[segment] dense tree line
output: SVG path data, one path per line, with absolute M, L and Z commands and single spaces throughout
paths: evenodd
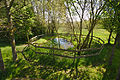
M 28 41 L 29 43 L 29 38 L 34 36 L 36 35 L 48 33 L 54 33 L 54 31 L 57 31 L 57 27 L 56 27 L 59 22 L 60 18 L 64 17 L 63 16 L 62 13 L 64 13 L 64 11 L 65 10 L 60 8 L 63 6 L 63 8 L 64 8 L 64 1 L 62 1 L 62 0 L 58 2 L 57 0 L 55 1 L 47 1 L 30 0 L 32 1 L 26 0 L 20 0 L 22 1 L 16 0 L 1 0 L 0 8 L 2 14 L 0 14 L 1 19 L 0 20 L 0 29 L 1 35 L 0 33 L 1 40 L 7 41 L 11 43 L 11 44 L 13 55 L 14 61 L 17 58 L 15 44 L 16 46 L 15 41 L 21 42 L 22 41 Z

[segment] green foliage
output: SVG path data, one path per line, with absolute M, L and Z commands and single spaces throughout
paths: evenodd
M 115 27 L 114 24 L 115 24 L 113 20 L 114 19 L 108 18 L 104 18 L 106 19 L 103 19 L 102 25 L 103 23 L 103 28 L 109 31 L 110 32 L 111 31 L 115 31 Z
M 73 53 L 68 52 L 64 51 L 52 50 L 35 48 L 32 46 L 26 47 L 25 50 L 24 54 L 31 62 L 25 60 L 22 54 L 18 52 L 18 57 L 16 62 L 12 62 L 12 51 L 10 46 L 11 45 L 4 42 L 9 40 L 9 33 L 7 32 L 3 32 L 1 33 L 0 34 L 0 41 L 3 41 L 4 43 L 0 42 L 0 47 L 2 50 L 3 59 L 5 66 L 5 68 L 6 72 L 4 72 L 0 71 L 0 79 L 4 80 L 6 79 L 10 80 L 14 78 L 26 78 L 24 77 L 31 78 L 38 78 L 56 80 L 56 79 L 61 80 L 71 80 L 76 79 L 76 72 L 75 65 L 77 64 L 73 64 L 73 60 L 71 59 L 64 58 L 58 57 L 51 55 L 37 54 L 32 50 L 35 50 L 41 52 L 45 52 L 53 54 L 53 53 L 57 54 L 68 55 L 73 56 Z M 67 12 L 66 11 L 66 6 L 64 0 L 35 0 L 35 5 L 31 5 L 31 1 L 27 0 L 14 0 L 14 2 L 10 10 L 11 19 L 13 26 L 14 31 L 15 29 L 15 37 L 17 42 L 19 41 L 21 42 L 26 41 L 28 36 L 30 37 L 35 36 L 40 34 L 44 34 L 46 33 L 46 29 L 50 27 L 51 32 L 56 30 L 53 28 L 59 29 L 59 32 L 63 32 L 63 33 L 67 32 L 72 33 L 70 27 L 65 27 L 70 25 L 64 23 L 61 23 L 66 20 L 65 17 Z M 78 67 L 78 74 L 77 79 L 80 80 L 103 80 L 101 79 L 109 80 L 113 80 L 116 78 L 117 72 L 119 65 L 118 63 L 120 62 L 119 57 L 120 57 L 119 53 L 119 49 L 116 48 L 112 66 L 108 66 L 107 62 L 108 62 L 110 56 L 109 52 L 110 53 L 112 48 L 109 44 L 108 46 L 104 48 L 100 55 L 86 58 L 82 58 L 77 60 Z M 117 33 L 120 31 L 119 28 L 120 17 L 119 14 L 120 10 L 119 6 L 120 2 L 116 2 L 113 0 L 109 0 L 106 7 L 107 10 L 103 11 L 105 19 L 104 20 L 105 23 L 103 23 L 105 27 L 103 27 L 109 31 L 112 29 Z M 1 0 L 0 5 L 0 31 L 9 31 L 3 27 L 8 27 L 7 22 L 6 10 L 4 6 L 6 5 L 3 2 L 6 0 Z M 49 37 L 47 36 L 35 42 L 39 42 L 41 46 L 49 46 L 56 47 L 59 45 L 55 44 L 53 40 L 50 39 L 55 37 Z M 95 29 L 94 31 L 94 35 L 101 38 L 106 42 L 109 33 L 106 30 L 102 29 Z M 89 24 L 89 20 L 88 22 L 87 20 L 83 22 L 83 34 L 87 34 L 88 32 L 89 31 L 85 28 L 89 28 L 85 25 L 85 23 Z M 79 33 L 79 29 L 78 25 L 80 25 L 80 23 L 76 22 L 74 22 L 76 32 Z M 17 45 L 17 50 L 23 50 L 23 48 L 27 45 L 23 44 L 25 45 Z M 75 10 L 75 8 L 74 10 L 70 4 L 70 7 L 73 14 L 74 15 L 76 15 Z M 35 13 L 33 9 L 34 6 L 38 6 L 36 8 L 38 13 Z M 99 47 L 98 43 L 94 43 L 93 47 Z M 90 51 L 88 52 L 82 54 L 91 54 L 95 51 Z M 67 2 L 71 2 L 76 3 L 76 1 L 74 0 L 70 0 Z M 12 0 L 7 0 L 8 4 Z M 70 39 L 69 35 L 68 37 L 67 35 L 66 39 Z M 50 12 L 49 19 L 48 21 L 48 15 Z M 96 16 L 95 17 L 99 18 L 102 16 Z M 96 26 L 100 26 L 101 21 L 100 23 Z M 74 40 L 73 43 L 77 44 Z M 76 7 L 77 9 L 80 7 Z
M 119 28 L 120 28 L 119 26 L 120 18 L 119 14 L 120 10 L 120 2 L 118 1 L 112 0 L 108 0 L 110 1 L 107 1 L 106 7 L 103 12 L 103 19 L 104 17 L 103 22 L 104 28 L 108 30 L 108 31 L 112 30 L 116 33 L 119 32 Z
M 9 42 L 9 32 L 5 32 L 8 30 L 4 28 L 0 28 L 0 31 L 3 31 L 1 32 L 0 33 L 0 42 Z
M 19 8 L 20 8 L 17 4 L 16 7 L 18 7 L 18 8 L 14 8 L 13 7 L 12 12 L 14 12 L 13 16 L 13 20 L 15 28 L 17 29 L 17 33 L 15 34 L 16 36 L 16 40 L 21 39 L 21 40 L 24 39 L 25 40 L 27 35 L 32 35 L 31 28 L 33 26 L 34 22 L 34 15 L 32 9 L 31 11 L 31 6 L 29 5 L 25 6 L 18 11 L 16 12 L 15 10 Z
M 46 28 L 43 24 L 42 26 L 42 22 L 38 19 L 37 20 L 37 15 L 35 19 L 34 17 L 34 22 L 33 26 L 31 30 L 34 36 L 42 34 L 45 34 Z
M 27 41 L 29 35 L 30 39 L 32 36 L 35 36 L 39 34 L 44 34 L 46 29 L 42 24 L 41 26 L 41 22 L 37 19 L 37 17 L 33 11 L 32 6 L 28 1 L 23 2 L 25 1 L 24 0 L 18 1 L 20 0 L 16 0 L 16 2 L 15 0 L 10 10 L 10 12 L 12 19 L 12 23 L 15 30 L 15 34 L 14 32 L 15 36 L 16 42 L 20 42 L 23 41 L 23 42 Z M 1 8 L 0 11 L 0 27 L 4 27 L 9 25 L 6 25 L 6 18 L 7 18 L 6 14 L 6 10 L 4 6 L 5 6 L 4 2 L 3 1 L 0 5 L 1 5 L 0 8 Z M 7 41 L 8 41 L 9 37 L 8 39 L 9 35 L 5 32 L 0 34 L 2 36 L 0 36 L 2 40 Z M 0 28 L 0 31 L 6 31 L 6 29 L 4 30 Z M 3 37 L 6 36 L 8 37 Z

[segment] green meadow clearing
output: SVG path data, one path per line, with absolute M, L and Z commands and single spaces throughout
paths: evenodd
M 0 0 L 0 80 L 120 80 L 120 0 Z
M 4 42 L 0 44 L 0 47 L 2 51 L 3 57 L 3 59 L 8 57 L 9 57 L 10 58 L 12 57 L 12 54 L 10 44 L 9 43 L 5 44 Z M 104 41 L 106 44 L 109 36 L 109 32 L 104 29 L 94 29 L 94 36 L 101 38 L 103 41 L 104 39 Z M 26 44 L 20 44 L 16 46 L 16 48 L 19 52 L 20 51 L 24 48 Z M 85 35 L 89 32 L 88 31 L 87 29 L 83 29 L 83 35 Z M 39 40 L 35 42 L 43 43 L 46 41 L 42 39 Z M 67 30 L 66 32 L 61 30 L 59 30 L 59 33 L 63 33 L 61 32 L 67 33 Z M 112 39 L 111 42 L 112 44 L 114 41 L 114 39 Z M 114 33 L 113 36 L 115 36 Z M 10 57 L 8 56 L 11 56 L 11 57 Z M 9 53 L 8 54 L 8 52 L 9 52 Z
M 72 76 L 73 78 L 74 77 L 75 71 L 74 71 L 75 70 L 73 65 L 71 65 L 73 61 L 74 60 L 70 59 L 55 57 L 53 60 L 53 56 L 42 55 L 33 53 L 29 50 L 28 53 L 32 54 L 33 56 L 31 59 L 34 57 L 35 57 L 35 59 L 33 63 L 30 63 L 24 59 L 23 55 L 21 53 L 17 53 L 18 55 L 17 62 L 13 62 L 12 59 L 12 53 L 11 49 L 10 44 L 7 44 L 3 42 L 3 43 L 0 44 L 0 47 L 2 51 L 3 60 L 5 65 L 6 71 L 6 73 L 2 73 L 2 75 L 0 75 L 1 78 L 2 76 L 2 79 L 6 79 L 21 78 L 25 77 L 26 78 L 35 78 L 44 79 L 48 80 L 48 79 L 52 80 L 56 80 L 56 78 L 62 80 L 71 79 Z M 120 57 L 119 53 L 118 55 L 119 51 L 116 47 L 115 51 L 115 55 L 113 59 L 113 65 L 111 66 L 108 65 L 109 59 L 111 53 L 112 47 L 112 45 L 106 45 L 109 34 L 110 33 L 103 29 L 94 29 L 94 36 L 96 36 L 100 38 L 105 41 L 105 46 L 102 51 L 100 55 L 91 57 L 84 58 L 80 58 L 79 61 L 78 66 L 79 64 L 78 70 L 81 72 L 77 75 L 81 75 L 84 76 L 83 79 L 84 80 L 91 78 L 91 80 L 114 80 L 118 72 L 117 71 L 120 64 L 117 64 L 120 62 L 119 57 Z M 17 44 L 16 47 L 17 51 L 21 51 L 26 45 L 26 43 L 22 44 Z M 38 41 L 35 42 L 39 43 L 43 44 L 47 42 L 47 38 L 42 39 L 41 37 Z M 87 30 L 85 29 L 83 29 L 83 34 L 85 35 L 87 34 Z M 53 67 L 52 69 L 46 69 L 46 66 Z M 71 68 L 73 68 L 74 70 L 70 73 Z M 115 40 L 111 40 L 111 43 L 115 42 L 113 41 Z M 59 30 L 59 33 L 63 32 Z M 46 51 L 46 49 L 43 49 L 43 51 Z M 62 71 L 59 71 L 59 69 L 62 69 Z M 57 51 L 55 51 L 58 53 L 61 53 Z M 71 76 L 68 74 L 71 73 L 71 75 Z M 36 64 L 34 63 L 38 63 L 38 65 Z M 79 77 L 79 79 L 81 78 L 83 77 Z M 115 36 L 114 33 L 113 36 Z M 42 69 L 41 67 L 42 64 Z M 88 76 L 85 76 L 86 75 Z

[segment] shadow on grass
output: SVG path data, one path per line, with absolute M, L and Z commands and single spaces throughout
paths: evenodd
M 3 47 L 10 46 L 10 43 L 8 42 L 0 42 L 0 47 Z
M 119 52 L 119 50 L 116 50 L 115 53 L 113 60 L 113 64 L 112 65 L 108 65 L 109 59 L 111 55 L 112 49 L 112 45 L 110 45 L 106 44 L 104 47 L 104 48 L 101 53 L 101 54 L 96 56 L 85 58 L 85 63 L 82 63 L 87 66 L 89 65 L 96 66 L 100 66 L 106 69 L 106 71 L 103 76 L 103 79 L 101 80 L 115 80 L 118 72 L 119 67 L 120 63 L 119 65 L 120 59 L 119 61 L 120 55 L 118 54 Z
M 16 78 L 36 78 L 45 79 L 50 75 L 53 73 L 54 73 L 61 70 L 65 70 L 65 71 L 69 68 L 71 68 L 71 65 L 73 61 L 72 59 L 69 59 L 57 57 L 50 55 L 37 54 L 33 52 L 31 51 L 33 50 L 27 50 L 27 53 L 25 53 L 26 56 L 32 60 L 32 62 L 29 62 L 25 60 L 24 59 L 22 56 L 15 62 L 12 62 L 12 60 L 6 60 L 5 63 L 6 72 L 0 72 L 1 75 L 0 75 L 1 79 L 5 80 L 7 78 L 11 78 L 9 79 Z M 110 54 L 111 51 L 110 51 L 112 47 L 108 45 L 105 45 L 105 46 L 100 55 L 86 58 L 81 58 L 79 62 L 79 65 L 83 65 L 87 66 L 91 65 L 94 66 L 98 66 L 102 67 L 106 69 L 106 72 L 104 74 L 103 80 L 113 80 L 115 78 L 117 71 L 117 67 L 114 67 L 117 65 L 109 66 L 107 65 L 108 63 L 109 58 Z M 93 52 L 87 52 L 91 54 Z M 116 58 L 119 59 L 119 56 Z M 116 61 L 115 59 L 114 62 Z M 116 62 L 115 64 L 117 64 Z
M 62 70 L 66 70 L 71 64 L 72 62 L 73 61 L 68 59 L 55 57 L 48 55 L 42 55 L 38 54 L 34 54 L 30 57 L 33 58 L 34 56 L 34 59 L 31 59 L 34 61 L 30 62 L 29 62 L 23 59 L 23 57 L 18 59 L 16 62 L 14 62 L 11 60 L 6 60 L 4 64 L 5 64 L 5 67 L 6 71 L 4 72 L 0 72 L 3 75 L 0 75 L 1 79 L 4 80 L 8 78 L 8 79 L 19 78 L 36 78 L 45 79 L 50 75 L 55 72 Z
M 0 42 L 0 47 L 2 47 L 11 46 L 10 42 Z M 26 42 L 18 42 L 17 41 L 16 46 L 18 46 L 28 43 Z

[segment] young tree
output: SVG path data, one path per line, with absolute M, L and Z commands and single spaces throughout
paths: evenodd
M 74 29 L 75 29 L 73 22 L 74 24 L 73 17 L 76 16 L 79 18 L 79 34 L 80 32 L 78 42 L 77 49 L 81 49 L 85 48 L 90 47 L 90 46 L 92 42 L 93 30 L 97 22 L 98 21 L 102 11 L 104 9 L 106 2 L 103 0 L 66 0 L 67 9 L 68 9 L 69 16 L 71 20 L 70 20 L 73 26 L 73 35 L 75 31 Z M 86 25 L 89 26 L 89 30 L 88 28 L 89 31 L 84 41 L 82 43 L 81 41 L 81 37 L 83 33 L 82 34 L 83 23 L 85 23 L 86 18 L 86 16 L 89 21 L 90 22 Z M 89 39 L 90 37 L 91 34 L 91 39 Z M 77 15 L 74 15 L 75 14 Z
M 112 65 L 112 61 L 114 56 L 116 45 L 120 50 L 120 1 L 116 0 L 108 0 L 107 2 L 107 6 L 106 4 L 107 8 L 108 8 L 113 11 L 112 13 L 113 16 L 114 14 L 114 17 L 110 19 L 113 19 L 109 21 L 112 23 L 113 23 L 112 21 L 114 21 L 114 23 L 113 26 L 114 24 L 114 28 L 113 29 L 116 34 L 115 40 L 114 43 L 111 54 L 109 61 L 109 65 Z M 117 75 L 116 80 L 119 80 L 120 78 L 120 67 L 118 71 L 118 77 Z M 108 10 L 105 11 L 107 11 L 110 16 L 111 14 Z
M 108 16 L 105 15 L 106 18 L 108 19 L 108 18 L 110 18 L 109 20 L 109 25 L 112 25 L 112 27 L 111 26 L 108 26 L 108 28 L 107 29 L 110 29 L 115 32 L 114 33 L 116 33 L 115 42 L 114 42 L 114 46 L 113 45 L 112 54 L 111 54 L 110 60 L 109 60 L 109 64 L 112 65 L 112 60 L 114 55 L 114 50 L 116 46 L 120 46 L 120 43 L 119 40 L 120 40 L 120 26 L 119 26 L 119 23 L 120 23 L 120 17 L 119 16 L 120 14 L 119 12 L 120 12 L 120 4 L 119 4 L 119 1 L 111 1 L 111 0 L 107 1 L 107 5 L 106 6 L 107 6 L 104 12 L 107 12 Z M 113 17 L 112 16 L 113 16 Z M 112 17 L 112 18 L 111 18 Z
M 16 48 L 15 42 L 15 38 L 14 34 L 15 28 L 13 26 L 11 14 L 11 9 L 13 5 L 15 0 L 11 0 L 10 2 L 6 0 L 4 2 L 6 10 L 7 20 L 7 28 L 9 29 L 10 39 L 12 50 L 13 57 L 13 61 L 15 61 L 17 57 Z
M 105 29 L 110 33 L 109 36 L 108 40 L 108 44 L 112 44 L 110 43 L 112 34 L 114 31 L 114 20 L 112 18 L 108 17 L 109 18 L 105 18 L 102 20 L 103 28 Z
M 37 16 L 39 20 L 42 25 L 42 27 L 46 27 L 47 29 L 47 33 L 54 33 L 54 31 L 57 31 L 59 25 L 56 23 L 59 23 L 64 18 L 64 14 L 66 10 L 64 4 L 64 0 L 32 0 L 32 4 L 34 8 L 34 13 L 36 10 L 36 16 Z M 46 23 L 48 24 L 45 24 Z
M 19 30 L 18 25 L 15 25 L 20 21 L 17 19 L 21 19 L 21 16 L 25 19 L 26 17 L 27 16 L 22 16 L 23 14 L 19 14 L 21 9 L 26 7 L 23 6 L 26 6 L 25 2 L 27 1 L 25 0 L 21 0 L 21 2 L 17 0 L 6 0 L 2 1 L 4 2 L 6 14 L 6 18 L 7 20 L 5 25 L 3 25 L 8 27 L 5 27 L 8 33 L 9 33 L 9 37 L 12 49 L 13 61 L 15 61 L 17 57 L 16 49 L 16 45 L 15 38 L 16 31 L 18 28 Z M 27 28 L 26 24 L 25 26 L 24 24 L 25 28 Z M 26 19 L 24 22 L 27 21 Z M 19 3 L 19 7 L 18 5 Z M 27 15 L 26 13 L 25 15 Z
M 113 32 L 115 32 L 115 20 L 116 22 L 115 17 L 116 15 L 114 13 L 114 9 L 110 8 L 110 7 L 109 3 L 107 3 L 102 13 L 102 20 L 103 28 L 107 30 L 109 32 L 110 32 L 108 40 L 108 44 L 110 44 L 111 37 Z
M 83 42 L 82 47 L 81 45 L 81 49 L 87 46 L 88 44 L 89 38 L 91 33 L 91 39 L 89 44 L 89 48 L 90 47 L 92 39 L 93 34 L 93 30 L 96 24 L 100 17 L 101 13 L 104 8 L 106 4 L 107 3 L 103 0 L 97 1 L 99 0 L 90 0 L 89 4 L 90 4 L 87 9 L 89 10 L 87 10 L 89 14 L 89 21 L 90 19 L 89 27 L 89 31 L 84 41 Z

